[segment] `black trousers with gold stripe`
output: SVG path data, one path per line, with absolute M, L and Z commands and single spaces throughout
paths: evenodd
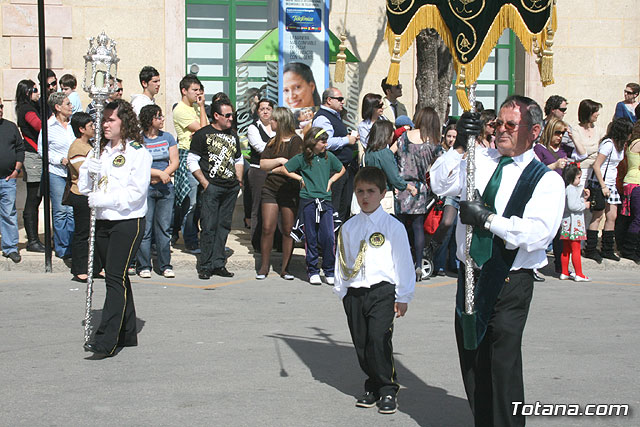
M 145 230 L 145 217 L 114 221 L 102 220 L 96 221 L 96 251 L 105 269 L 106 296 L 102 313 L 102 320 L 96 332 L 94 341 L 97 348 L 109 354 L 113 353 L 118 346 L 137 346 L 136 315 L 131 285 L 127 272 L 127 267 L 137 252 Z
M 394 366 L 392 342 L 395 296 L 395 286 L 387 282 L 382 282 L 369 288 L 349 288 L 343 302 L 352 339 L 357 355 L 360 366 L 368 378 L 365 382 L 365 391 L 373 392 L 377 396 L 396 395 L 399 387 L 396 381 L 396 374 Z

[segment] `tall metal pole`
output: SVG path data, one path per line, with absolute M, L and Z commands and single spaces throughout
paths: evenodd
M 470 254 L 470 250 L 473 236 L 473 227 L 467 224 L 465 236 L 465 314 L 468 318 L 473 320 L 468 326 L 475 329 L 475 320 L 473 316 L 475 315 L 474 298 L 475 285 L 474 280 L 474 262 Z M 469 136 L 467 144 L 466 174 L 466 199 L 470 201 L 474 199 L 475 195 L 475 148 L 476 142 L 474 136 Z M 465 333 L 465 348 L 472 349 L 477 345 L 475 334 L 475 330 Z M 476 94 L 476 90 L 477 84 L 475 83 L 470 87 L 468 96 L 471 107 L 471 112 L 475 112 Z
M 45 25 L 44 0 L 38 0 L 38 24 L 39 38 L 40 82 L 40 106 L 42 126 L 41 130 L 42 134 L 42 160 L 43 164 L 42 181 L 42 190 L 44 194 L 44 198 L 45 258 L 45 272 L 52 272 L 51 222 L 50 221 L 51 213 L 50 202 L 49 181 L 48 124 L 49 112 L 47 100 L 48 87 L 47 83 L 46 62 Z

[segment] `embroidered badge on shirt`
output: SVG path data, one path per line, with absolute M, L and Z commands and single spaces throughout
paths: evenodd
M 123 155 L 119 155 L 115 157 L 112 163 L 114 167 L 120 167 L 124 165 L 126 160 L 124 156 Z
M 378 232 L 376 232 L 370 235 L 369 241 L 370 245 L 377 248 L 377 247 L 381 247 L 385 242 L 385 237 L 382 233 Z

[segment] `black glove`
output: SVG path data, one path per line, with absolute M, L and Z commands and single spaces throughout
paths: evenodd
M 468 139 L 471 136 L 475 137 L 481 133 L 482 123 L 480 119 L 480 113 L 475 113 L 465 112 L 456 123 L 457 136 L 453 146 L 454 149 L 460 147 L 465 151 L 467 150 Z
M 470 225 L 484 229 L 484 225 L 488 218 L 493 212 L 487 209 L 484 204 L 477 189 L 475 192 L 475 200 L 471 201 L 460 201 L 460 218 L 462 223 L 466 225 Z

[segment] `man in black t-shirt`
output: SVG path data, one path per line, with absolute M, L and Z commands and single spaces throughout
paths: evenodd
M 227 97 L 213 102 L 211 109 L 213 115 L 211 124 L 202 128 L 193 134 L 187 161 L 189 169 L 202 188 L 200 196 L 202 205 L 200 249 L 201 253 L 197 267 L 199 278 L 206 280 L 212 275 L 227 277 L 234 275 L 226 269 L 225 245 L 231 227 L 233 211 L 242 182 L 243 170 L 243 160 L 238 137 L 232 130 L 233 116 L 233 109 Z

